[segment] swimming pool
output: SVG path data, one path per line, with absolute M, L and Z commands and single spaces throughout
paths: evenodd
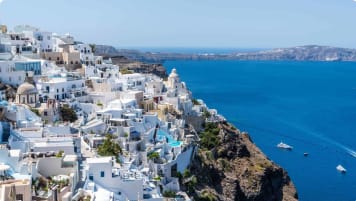
M 164 131 L 162 130 L 158 130 L 157 135 L 158 141 L 162 141 L 167 140 L 168 144 L 172 147 L 177 147 L 181 146 L 182 142 L 183 141 L 178 141 L 174 139 L 173 138 L 173 137 Z

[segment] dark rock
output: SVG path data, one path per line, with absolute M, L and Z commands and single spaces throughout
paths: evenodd
M 192 174 L 197 176 L 198 184 L 191 195 L 198 200 L 202 193 L 208 192 L 218 200 L 231 201 L 235 200 L 242 201 L 293 201 L 298 200 L 298 196 L 296 190 L 287 173 L 280 167 L 269 160 L 255 145 L 251 140 L 249 135 L 235 130 L 228 124 L 218 124 L 219 129 L 220 127 L 219 138 L 221 141 L 218 146 L 210 150 L 199 150 L 193 162 L 190 170 Z

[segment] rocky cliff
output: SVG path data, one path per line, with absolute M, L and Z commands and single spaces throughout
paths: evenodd
M 111 46 L 97 45 L 96 48 L 96 55 L 100 55 L 101 56 L 105 59 L 111 58 L 113 64 L 121 66 L 120 67 L 120 69 L 127 69 L 137 73 L 151 73 L 156 75 L 162 78 L 166 78 L 167 77 L 167 73 L 165 68 L 164 68 L 162 64 L 158 63 L 147 63 L 140 61 L 137 59 L 130 58 L 126 57 L 124 53 L 121 53 L 113 47 Z
M 183 175 L 182 182 L 186 191 L 197 200 L 211 200 L 231 201 L 235 200 L 244 201 L 255 201 L 259 200 L 268 201 L 293 201 L 298 200 L 298 195 L 294 186 L 286 171 L 268 159 L 256 146 L 251 140 L 248 134 L 242 133 L 229 124 L 225 122 L 223 123 L 210 123 L 205 126 L 205 131 L 200 134 L 199 148 L 188 173 Z

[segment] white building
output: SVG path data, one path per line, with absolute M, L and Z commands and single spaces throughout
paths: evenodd
M 49 98 L 51 99 L 62 100 L 69 98 L 83 98 L 83 96 L 86 96 L 86 90 L 85 81 L 78 75 L 66 73 L 63 73 L 59 74 L 43 77 L 38 80 L 37 84 L 37 88 L 43 99 L 43 102 L 46 102 Z
M 90 183 L 93 182 L 97 189 L 96 193 L 100 196 L 99 188 L 103 188 L 111 191 L 115 198 L 119 200 L 123 200 L 127 199 L 130 200 L 134 200 L 143 199 L 143 178 L 141 173 L 137 171 L 133 171 L 126 169 L 115 168 L 114 165 L 115 162 L 113 161 L 112 157 L 104 157 L 100 158 L 88 158 L 87 161 L 86 174 L 90 187 Z M 103 199 L 103 197 L 100 198 Z
M 95 59 L 94 55 L 92 51 L 92 48 L 87 44 L 77 44 L 74 48 L 80 52 L 80 58 L 81 62 L 87 66 L 91 65 L 91 66 L 95 65 Z

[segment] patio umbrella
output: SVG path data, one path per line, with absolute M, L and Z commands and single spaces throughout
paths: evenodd
M 9 196 L 9 201 L 16 201 L 16 188 L 14 184 L 12 186 L 11 184 L 10 193 L 9 191 L 9 195 L 8 198 Z

